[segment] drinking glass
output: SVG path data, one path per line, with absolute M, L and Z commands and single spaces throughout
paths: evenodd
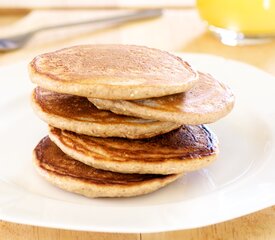
M 237 45 L 261 43 L 271 39 L 275 37 L 275 0 L 197 0 L 197 7 L 200 15 L 208 24 L 210 32 L 211 31 L 220 38 L 221 42 L 227 45 Z

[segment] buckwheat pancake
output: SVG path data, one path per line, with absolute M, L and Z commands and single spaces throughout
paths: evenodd
M 83 45 L 62 49 L 57 51 L 44 54 L 35 57 L 29 65 L 29 71 L 31 80 L 43 88 L 57 92 L 88 97 L 107 99 L 138 99 L 162 96 L 187 91 L 197 80 L 197 72 L 191 68 L 189 64 L 178 57 L 166 52 L 148 47 L 128 45 Z
M 100 138 L 92 137 L 50 127 L 49 132 L 50 139 L 65 153 L 75 159 L 93 167 L 116 172 L 127 173 L 154 174 L 171 174 L 197 170 L 206 166 L 216 159 L 218 152 L 218 146 L 217 139 L 213 133 L 202 124 L 197 126 L 184 126 L 168 133 L 151 138 L 146 139 L 132 140 L 120 138 Z
M 191 89 L 184 93 L 167 96 L 162 97 L 131 101 L 119 100 L 107 100 L 90 98 L 88 99 L 100 109 L 110 110 L 115 113 L 120 114 L 148 119 L 173 122 L 181 124 L 187 124 L 194 125 L 214 122 L 228 114 L 232 110 L 234 103 L 234 97 L 232 92 L 228 86 L 212 77 L 211 74 L 199 73 L 199 80 Z
M 101 170 L 91 167 L 73 159 L 65 154 L 47 137 L 44 137 L 34 150 L 33 158 L 36 169 L 44 178 L 53 184 L 65 190 L 83 195 L 89 197 L 127 197 L 140 195 L 155 191 L 180 177 L 181 174 L 166 175 L 138 174 L 124 174 Z
M 150 120 L 146 120 L 115 114 L 109 111 L 98 110 L 87 98 L 71 95 L 57 93 L 38 87 L 33 91 L 32 98 L 32 105 L 37 115 L 43 120 L 49 124 L 58 128 L 65 129 L 79 133 L 89 135 L 101 137 L 111 137 L 142 138 L 150 137 L 170 131 L 181 126 L 180 124 Z

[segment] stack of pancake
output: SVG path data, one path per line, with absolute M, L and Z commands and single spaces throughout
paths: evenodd
M 231 111 L 234 103 L 234 96 L 228 87 L 208 74 L 195 71 L 189 64 L 178 57 L 166 52 L 146 47 L 126 45 L 84 45 L 67 48 L 37 56 L 29 65 L 30 79 L 38 85 L 32 93 L 32 105 L 37 115 L 49 125 L 49 135 L 42 139 L 34 150 L 34 163 L 39 173 L 53 184 L 63 189 L 90 197 L 126 197 L 144 194 L 154 191 L 174 181 L 187 172 L 194 171 L 209 165 L 218 155 L 218 142 L 216 136 L 203 124 L 217 121 Z

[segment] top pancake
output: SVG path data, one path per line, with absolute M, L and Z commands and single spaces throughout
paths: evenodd
M 181 124 L 195 125 L 200 124 L 210 123 L 214 122 L 228 114 L 232 109 L 234 105 L 234 95 L 228 86 L 214 78 L 209 74 L 201 73 L 200 71 L 198 81 L 191 89 L 183 93 L 156 98 L 131 101 L 119 100 L 94 99 L 90 98 L 88 99 L 100 109 L 110 110 L 116 113 L 148 119 L 173 122 Z
M 197 73 L 182 59 L 167 52 L 141 46 L 123 45 L 83 45 L 81 46 L 76 46 L 40 55 L 33 59 L 29 66 L 30 77 L 33 82 L 46 89 L 61 93 L 71 94 L 80 96 L 104 99 L 124 99 L 129 100 L 163 96 L 183 92 L 191 88 L 197 79 Z

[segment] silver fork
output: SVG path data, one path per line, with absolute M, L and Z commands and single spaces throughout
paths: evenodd
M 150 10 L 143 10 L 137 11 L 133 13 L 103 18 L 88 20 L 84 21 L 65 24 L 63 24 L 52 26 L 48 26 L 33 30 L 23 34 L 18 35 L 0 39 L 0 51 L 4 52 L 18 49 L 24 46 L 33 35 L 41 31 L 49 30 L 51 29 L 68 27 L 81 25 L 88 24 L 108 22 L 112 23 L 117 24 L 133 21 L 158 17 L 162 15 L 162 11 L 159 9 L 154 9 Z

